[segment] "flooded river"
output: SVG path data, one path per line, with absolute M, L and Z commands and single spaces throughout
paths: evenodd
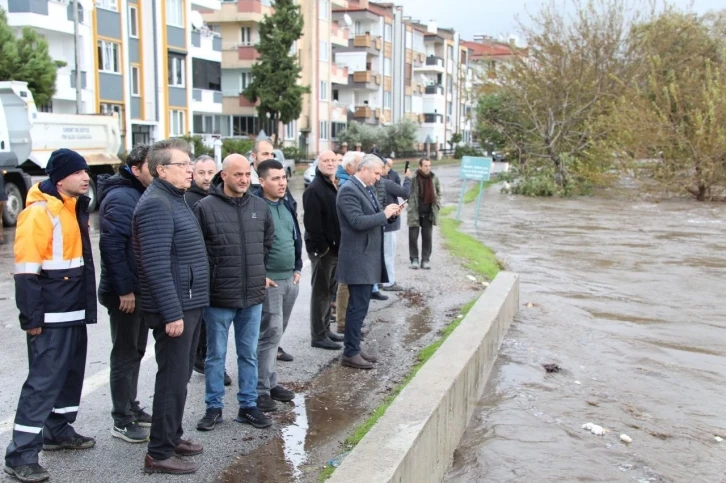
M 521 311 L 508 334 L 484 396 L 456 453 L 445 481 L 726 481 L 726 440 L 726 410 L 726 205 L 679 201 L 653 203 L 613 196 L 573 199 L 531 199 L 500 195 L 497 188 L 486 192 L 477 236 L 495 250 L 510 269 L 521 274 Z M 601 438 L 582 429 L 583 424 L 593 422 L 608 431 Z M 541 365 L 556 362 L 562 370 L 548 375 Z M 632 437 L 630 445 L 620 442 L 621 433 Z M 453 187 L 446 196 L 456 199 Z

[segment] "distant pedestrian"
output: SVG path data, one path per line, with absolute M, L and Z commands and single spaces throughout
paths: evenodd
M 330 330 L 331 305 L 336 289 L 334 276 L 337 265 L 340 239 L 340 230 L 336 205 L 337 188 L 332 180 L 337 166 L 336 155 L 331 151 L 325 151 L 319 154 L 315 178 L 303 193 L 305 244 L 312 267 L 312 287 L 310 309 L 311 347 L 333 350 L 343 349 L 339 343 L 344 339 Z
M 89 182 L 88 165 L 82 156 L 72 150 L 62 149 L 52 152 L 45 171 L 50 178 L 33 186 L 27 196 L 27 207 L 18 216 L 15 243 L 15 296 L 20 315 L 20 326 L 27 334 L 29 369 L 28 376 L 22 388 L 15 416 L 11 444 L 7 447 L 4 472 L 22 481 L 40 482 L 49 479 L 50 474 L 37 463 L 40 450 L 85 449 L 95 446 L 94 438 L 79 435 L 72 426 L 78 413 L 84 379 L 87 348 L 87 325 L 97 322 L 95 274 L 89 230 L 88 197 Z
M 342 365 L 358 369 L 371 369 L 378 358 L 361 350 L 361 328 L 368 311 L 373 283 L 388 282 L 383 255 L 383 228 L 390 218 L 399 214 L 402 210 L 396 203 L 383 207 L 378 202 L 372 188 L 381 175 L 383 168 L 383 161 L 375 155 L 366 155 L 358 166 L 357 174 L 339 190 L 337 202 L 338 215 L 341 229 L 341 239 L 336 277 L 338 281 L 347 284 L 350 295 L 346 316 L 345 337 L 345 347 L 342 359 Z
M 205 416 L 197 423 L 197 430 L 211 431 L 222 419 L 224 391 L 223 378 L 230 328 L 233 324 L 238 368 L 238 387 L 237 399 L 239 407 L 237 421 L 259 428 L 269 427 L 273 423 L 257 408 L 258 359 L 257 352 L 263 303 L 265 299 L 267 280 L 265 262 L 274 240 L 274 225 L 271 214 L 265 201 L 249 193 L 251 181 L 251 165 L 243 155 L 231 154 L 225 158 L 221 173 L 221 184 L 212 187 L 210 195 L 196 205 L 194 211 L 202 231 L 211 270 L 210 305 L 204 312 L 208 342 L 205 372 Z
M 189 190 L 185 192 L 184 196 L 188 206 L 193 209 L 197 202 L 204 198 L 208 195 L 217 170 L 215 159 L 207 155 L 202 155 L 195 159 L 193 163 L 193 183 Z M 201 322 L 199 340 L 194 365 L 194 369 L 197 373 L 204 374 L 205 362 L 207 350 L 206 325 L 203 318 Z M 232 384 L 232 380 L 225 369 L 224 378 L 224 385 L 228 386 Z
M 300 230 L 295 211 L 287 196 L 287 176 L 283 165 L 277 160 L 268 160 L 258 164 L 258 172 L 261 188 L 255 194 L 262 197 L 268 205 L 274 224 L 274 241 L 265 262 L 267 282 L 267 289 L 263 305 L 259 341 L 257 350 L 258 358 L 257 406 L 262 411 L 274 411 L 277 407 L 275 401 L 288 402 L 294 399 L 295 393 L 280 385 L 275 367 L 279 343 L 287 327 L 299 290 L 299 283 L 303 265 L 301 256 L 302 242 Z
M 439 180 L 431 170 L 431 160 L 422 157 L 419 161 L 419 167 L 414 175 L 411 193 L 408 202 L 407 210 L 409 231 L 409 257 L 412 269 L 430 269 L 430 259 L 432 252 L 432 227 L 438 224 L 438 218 L 441 202 L 441 192 Z M 419 231 L 421 235 L 422 243 L 420 266 L 418 245 Z
M 182 422 L 189 381 L 196 352 L 203 308 L 209 304 L 209 269 L 202 234 L 196 219 L 184 198 L 185 191 L 191 187 L 193 175 L 188 144 L 180 139 L 173 138 L 155 143 L 149 150 L 147 158 L 153 181 L 139 200 L 132 220 L 132 239 L 137 264 L 139 287 L 144 318 L 154 337 L 157 367 L 152 413 L 150 440 L 143 470 L 148 473 L 189 474 L 197 471 L 199 463 L 179 458 L 201 454 L 204 448 L 183 438 Z
M 113 425 L 112 436 L 131 443 L 141 443 L 148 440 L 149 435 L 146 429 L 151 426 L 151 416 L 144 411 L 137 400 L 137 391 L 139 371 L 146 348 L 149 330 L 144 321 L 140 303 L 136 303 L 139 291 L 136 260 L 132 243 L 132 220 L 135 207 L 146 188 L 153 180 L 148 168 L 147 156 L 149 145 L 141 144 L 134 147 L 128 157 L 126 165 L 120 169 L 118 174 L 105 178 L 98 177 L 97 183 L 100 205 L 99 212 L 100 230 L 101 278 L 98 293 L 100 303 L 107 308 L 109 314 L 112 346 L 110 358 L 110 385 Z
M 411 173 L 409 168 L 404 174 L 404 181 L 402 187 L 399 175 L 392 168 L 392 161 L 389 157 L 386 161 L 381 179 L 376 184 L 376 190 L 377 198 L 382 207 L 391 204 L 400 204 L 400 199 L 407 200 L 411 191 Z M 395 258 L 397 250 L 397 234 L 401 226 L 401 218 L 397 216 L 384 227 L 384 256 L 389 282 L 381 286 L 384 291 L 400 291 L 404 289 L 396 283 L 395 268 Z

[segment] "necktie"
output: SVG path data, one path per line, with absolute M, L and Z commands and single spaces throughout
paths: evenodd
M 379 210 L 378 202 L 377 202 L 376 198 L 373 193 L 372 189 L 370 187 L 366 187 L 374 207 L 375 211 L 378 212 Z

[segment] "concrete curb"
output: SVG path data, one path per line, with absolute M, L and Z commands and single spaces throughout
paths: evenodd
M 436 482 L 441 481 L 485 387 L 503 338 L 519 307 L 519 276 L 511 272 L 500 272 L 487 290 L 480 297 L 461 323 L 398 396 L 383 416 L 336 470 L 328 481 L 334 483 L 367 482 Z

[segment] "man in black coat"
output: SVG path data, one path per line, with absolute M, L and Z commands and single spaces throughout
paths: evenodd
M 342 349 L 340 335 L 330 332 L 331 303 L 336 290 L 336 284 L 334 276 L 337 265 L 340 240 L 340 229 L 336 205 L 337 189 L 331 178 L 337 170 L 337 161 L 335 153 L 331 151 L 325 151 L 319 155 L 316 175 L 313 181 L 303 193 L 305 244 L 312 267 L 312 289 L 310 307 L 311 343 L 312 347 L 334 350 Z
M 237 395 L 239 407 L 237 421 L 259 428 L 269 427 L 273 423 L 257 408 L 257 384 L 258 380 L 257 351 L 263 303 L 265 299 L 267 284 L 265 261 L 274 240 L 274 224 L 265 201 L 250 194 L 251 168 L 247 158 L 238 154 L 230 154 L 223 162 L 220 184 L 212 187 L 210 195 L 196 204 L 194 211 L 201 228 L 211 271 L 210 305 L 204 312 L 207 334 L 207 356 L 205 368 L 206 392 L 206 413 L 197 426 L 197 430 L 210 431 L 221 421 L 224 395 L 223 378 L 230 325 L 234 324 L 234 333 L 237 351 L 239 389 Z
M 144 469 L 148 473 L 186 474 L 196 472 L 200 464 L 179 457 L 201 454 L 203 447 L 183 439 L 182 421 L 187 390 L 197 345 L 202 309 L 209 304 L 209 270 L 203 236 L 193 213 L 184 200 L 184 193 L 192 184 L 192 169 L 188 144 L 179 138 L 156 142 L 150 149 L 147 157 L 150 171 L 154 179 L 141 198 L 135 210 L 132 225 L 132 237 L 145 322 L 154 332 L 157 369 L 150 438 Z
M 98 292 L 99 301 L 109 311 L 112 346 L 110 361 L 110 389 L 113 409 L 111 414 L 114 421 L 112 436 L 131 443 L 143 443 L 149 438 L 146 428 L 151 427 L 151 416 L 142 410 L 136 398 L 138 379 L 141 361 L 144 356 L 148 337 L 148 329 L 144 322 L 140 304 L 135 303 L 139 292 L 136 262 L 131 239 L 133 212 L 140 198 L 153 179 L 148 168 L 147 157 L 149 145 L 139 144 L 133 148 L 128 157 L 126 165 L 120 169 L 117 175 L 103 178 L 99 177 L 97 181 L 100 204 L 99 214 L 100 228 L 101 279 Z

